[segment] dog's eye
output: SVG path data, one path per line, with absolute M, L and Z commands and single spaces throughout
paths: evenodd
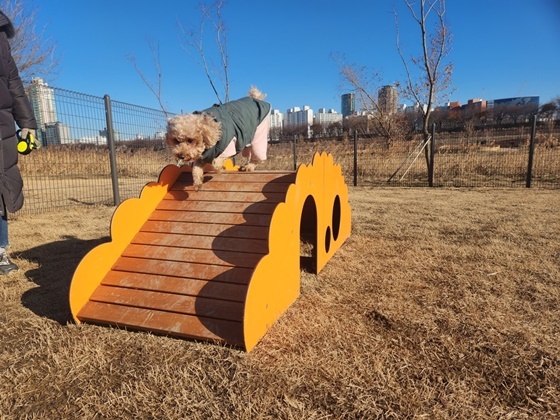
M 190 144 L 191 143 L 193 142 L 193 139 L 189 138 L 188 139 L 187 137 L 186 142 Z

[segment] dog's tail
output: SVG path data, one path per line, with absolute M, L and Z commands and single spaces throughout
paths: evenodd
M 253 86 L 251 86 L 250 90 L 249 88 L 248 96 L 253 98 L 261 100 L 265 99 L 267 95 L 261 92 L 257 87 Z

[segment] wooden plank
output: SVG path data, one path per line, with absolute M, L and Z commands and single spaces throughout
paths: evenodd
M 243 317 L 243 313 L 244 307 L 243 303 L 229 301 L 225 301 L 201 297 L 125 288 L 100 285 L 94 292 L 90 298 L 90 301 L 101 302 L 169 312 L 241 322 Z
M 219 236 L 225 238 L 239 238 L 262 239 L 267 240 L 269 228 L 257 226 L 232 225 L 192 223 L 186 223 L 162 221 L 152 221 L 148 220 L 139 231 L 146 232 L 153 232 L 165 234 L 170 233 L 188 235 L 199 235 L 216 237 Z
M 205 173 L 205 182 L 225 181 L 230 183 L 239 182 L 259 182 L 270 183 L 274 182 L 291 183 L 295 183 L 296 171 L 257 171 L 249 172 L 227 171 L 223 172 L 212 172 Z M 179 182 L 192 182 L 192 173 L 186 172 L 180 175 L 177 180 Z
M 148 220 L 172 221 L 177 222 L 211 223 L 238 225 L 241 224 L 253 226 L 269 226 L 271 221 L 272 215 L 233 213 L 217 213 L 195 212 L 168 210 L 156 210 L 149 216 Z
M 235 267 L 254 268 L 262 258 L 263 254 L 255 254 L 243 252 L 224 251 L 201 249 L 195 249 L 180 247 L 171 247 L 150 245 L 129 244 L 122 253 L 123 257 L 151 259 L 170 261 L 215 265 L 222 265 Z
M 286 193 L 265 192 L 229 192 L 213 191 L 204 188 L 204 185 L 201 190 L 197 192 L 186 190 L 170 190 L 164 197 L 164 199 L 173 200 L 185 200 L 190 199 L 200 201 L 214 201 L 237 202 L 259 202 L 263 201 L 275 203 L 283 202 L 285 198 Z
M 272 214 L 278 203 L 258 202 L 260 203 L 242 202 L 201 201 L 188 200 L 182 201 L 163 199 L 157 207 L 157 210 L 197 211 L 206 212 L 215 212 L 220 213 L 225 212 L 234 213 L 257 214 Z
M 257 182 L 269 184 L 274 183 L 284 183 L 291 184 L 295 182 L 296 176 L 296 172 L 291 171 L 289 172 L 276 172 L 272 171 L 268 172 L 262 171 L 255 171 L 251 172 L 225 172 L 221 174 L 223 176 L 212 178 L 216 181 L 223 181 L 231 183 Z
M 239 322 L 199 317 L 190 315 L 164 312 L 90 301 L 80 310 L 77 316 L 80 321 L 117 326 L 186 338 L 206 340 L 214 340 L 238 346 L 243 346 L 243 324 Z
M 213 265 L 198 264 L 173 261 L 152 260 L 137 258 L 120 257 L 113 266 L 112 270 L 159 275 L 181 277 L 194 279 L 219 281 L 220 282 L 240 284 L 248 284 L 253 273 L 253 269 Z
M 222 251 L 241 250 L 248 253 L 268 254 L 268 241 L 262 239 L 217 237 L 174 234 L 169 233 L 165 234 L 150 232 L 140 232 L 132 239 L 131 243 L 135 244 L 154 245 L 184 247 L 213 250 L 218 251 Z
M 117 271 L 110 271 L 105 277 L 101 284 L 109 286 L 114 286 L 173 293 L 239 302 L 245 302 L 247 290 L 247 285 L 231 284 L 214 281 L 208 281 L 158 275 Z
M 286 183 L 276 182 L 272 183 L 256 182 L 236 182 L 212 181 L 204 185 L 204 190 L 238 192 L 260 192 L 264 191 L 271 192 L 285 193 L 291 184 L 292 183 Z M 193 184 L 188 182 L 175 182 L 170 190 L 181 190 L 192 191 Z

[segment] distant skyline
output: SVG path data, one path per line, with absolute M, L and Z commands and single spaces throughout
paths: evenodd
M 406 52 L 416 48 L 418 36 L 408 11 L 401 0 L 356 1 L 348 8 L 336 1 L 305 2 L 289 0 L 279 3 L 228 1 L 222 11 L 227 30 L 230 58 L 230 99 L 244 96 L 251 84 L 267 93 L 273 108 L 285 113 L 287 109 L 307 105 L 316 112 L 321 108 L 341 110 L 341 95 L 350 91 L 343 86 L 332 54 L 343 54 L 348 62 L 370 67 L 381 73 L 380 87 L 405 78 L 405 72 L 395 46 L 395 25 L 393 9 L 399 16 L 402 45 Z M 52 86 L 97 96 L 110 95 L 111 99 L 159 109 L 157 100 L 139 76 L 129 58 L 133 55 L 150 80 L 155 81 L 154 67 L 148 42 L 158 42 L 163 75 L 162 98 L 167 111 L 176 112 L 203 109 L 217 101 L 203 71 L 181 47 L 179 21 L 186 27 L 196 29 L 200 18 L 199 0 L 169 0 L 157 3 L 141 0 L 133 3 L 98 0 L 94 2 L 71 2 L 60 0 L 30 0 L 38 9 L 39 27 L 45 26 L 44 34 L 56 43 L 60 64 L 58 74 L 45 80 Z M 459 2 L 449 0 L 447 4 L 447 18 L 454 39 L 450 59 L 454 64 L 453 80 L 454 92 L 449 99 L 463 104 L 472 98 L 496 99 L 520 96 L 539 96 L 541 105 L 560 94 L 560 1 L 556 0 L 494 0 L 490 1 L 472 0 Z M 399 103 L 413 104 L 400 98 Z

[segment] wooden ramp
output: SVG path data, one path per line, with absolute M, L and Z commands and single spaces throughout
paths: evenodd
M 333 164 L 331 155 L 317 154 L 311 165 L 301 165 L 297 172 L 206 172 L 202 191 L 194 192 L 190 167 L 167 166 L 162 172 L 158 183 L 149 183 L 142 191 L 140 198 L 127 200 L 116 209 L 111 225 L 111 242 L 98 246 L 85 256 L 75 272 L 70 289 L 70 306 L 75 321 L 115 326 L 201 340 L 215 340 L 251 350 L 275 321 L 298 298 L 301 263 L 300 246 L 302 237 L 310 243 L 313 251 L 309 259 L 315 272 L 319 271 L 350 234 L 351 220 L 346 187 L 339 166 Z

